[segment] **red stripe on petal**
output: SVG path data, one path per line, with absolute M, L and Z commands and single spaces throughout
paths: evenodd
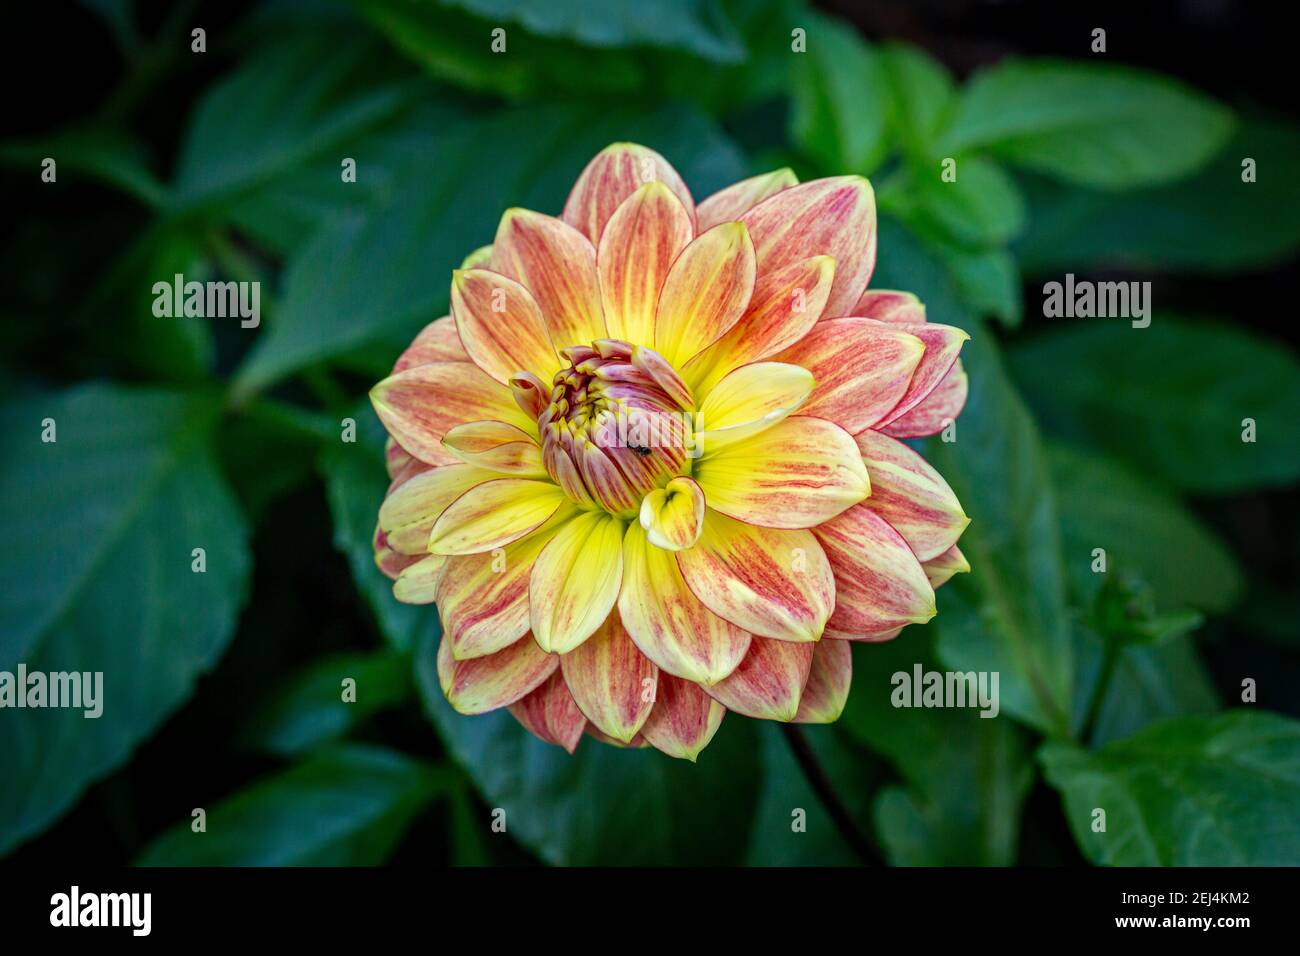
M 542 684 L 509 708 L 512 715 L 528 730 L 543 741 L 561 746 L 572 755 L 583 734 L 587 721 L 571 695 L 561 673 L 557 670 Z
M 802 691 L 808 678 L 816 645 L 756 638 L 739 667 L 726 679 L 706 690 L 729 710 L 754 718 L 787 721 L 793 720 L 798 713 Z

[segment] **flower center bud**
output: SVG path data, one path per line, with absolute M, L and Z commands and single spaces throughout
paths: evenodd
M 663 486 L 686 471 L 694 398 L 676 370 L 654 351 L 619 340 L 601 339 L 588 346 L 575 346 L 560 350 L 570 365 L 556 374 L 543 408 L 543 384 L 533 376 L 522 374 L 512 381 L 517 402 L 529 413 L 537 414 L 545 467 L 560 487 L 578 504 L 629 517 L 636 514 L 646 493 Z

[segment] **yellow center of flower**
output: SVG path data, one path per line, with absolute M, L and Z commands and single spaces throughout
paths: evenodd
M 645 495 L 668 484 L 673 478 L 688 472 L 694 401 L 690 391 L 675 370 L 653 350 L 612 339 L 600 339 L 587 346 L 573 346 L 560 351 L 569 364 L 556 374 L 549 389 L 532 373 L 519 373 L 510 381 L 519 405 L 537 418 L 545 468 L 558 485 L 579 505 L 626 517 L 636 514 Z

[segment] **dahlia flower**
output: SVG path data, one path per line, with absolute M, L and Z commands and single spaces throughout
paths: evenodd
M 968 520 L 945 480 L 901 439 L 934 434 L 959 413 L 967 392 L 957 353 L 968 336 L 958 328 L 930 323 L 915 295 L 867 289 L 877 252 L 874 196 L 868 181 L 851 175 L 802 183 L 787 169 L 738 182 L 698 204 L 665 158 L 638 144 L 614 144 L 586 165 L 558 218 L 522 209 L 506 210 L 492 244 L 473 252 L 451 278 L 451 313 L 426 326 L 371 395 L 391 439 L 386 456 L 392 483 L 378 515 L 375 554 L 401 602 L 437 603 L 443 631 L 436 664 L 441 687 L 455 710 L 474 715 L 505 706 L 533 734 L 573 752 L 584 733 L 611 744 L 650 747 L 694 761 L 728 711 L 759 719 L 818 723 L 837 720 L 849 691 L 852 641 L 883 641 L 935 615 L 934 588 L 967 566 L 956 543 Z

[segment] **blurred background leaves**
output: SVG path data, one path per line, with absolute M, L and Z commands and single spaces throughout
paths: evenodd
M 1137 69 L 1145 55 L 1112 26 L 1113 61 L 1088 53 L 1092 24 L 1058 11 L 1051 31 L 1069 50 L 989 41 L 996 24 L 1037 17 L 1028 5 L 882 4 L 876 14 L 786 0 L 358 0 L 176 5 L 164 13 L 123 0 L 84 0 L 74 18 L 89 81 L 35 109 L 0 140 L 0 183 L 13 229 L 4 244 L 0 454 L 0 669 L 105 670 L 104 717 L 36 709 L 0 713 L 0 852 L 14 860 L 91 844 L 103 861 L 160 864 L 592 863 L 909 864 L 1300 863 L 1300 737 L 1294 717 L 1300 695 L 1299 375 L 1289 314 L 1300 235 L 1300 127 L 1256 86 L 1191 81 L 1227 28 L 1178 5 L 1133 29 L 1162 37 L 1170 21 L 1186 26 L 1180 69 Z M 447 276 L 515 204 L 555 213 L 588 157 L 613 140 L 642 141 L 670 158 L 698 199 L 739 178 L 787 164 L 801 176 L 870 174 L 882 216 L 875 287 L 916 291 L 933 320 L 966 328 L 971 397 L 952 442 L 923 443 L 974 519 L 961 544 L 974 569 L 939 592 L 939 617 L 888 644 L 856 646 L 854 691 L 840 724 L 800 730 L 821 777 L 815 781 L 777 728 L 729 717 L 697 765 L 584 743 L 573 758 L 530 737 L 506 714 L 462 719 L 448 708 L 432 675 L 437 613 L 396 603 L 370 555 L 374 517 L 386 485 L 382 431 L 363 397 L 417 330 L 447 310 Z M 1121 320 L 1042 318 L 1042 283 L 1064 275 L 1152 283 L 1159 311 L 1145 330 Z M 152 315 L 152 283 L 184 277 L 262 281 L 262 326 Z M 1002 714 L 891 707 L 892 673 L 927 668 L 1001 672 Z M 58 159 L 57 183 L 39 183 L 43 158 Z M 39 441 L 44 418 L 57 421 L 58 443 Z M 193 27 L 206 29 L 207 52 L 191 52 Z M 63 36 L 46 22 L 15 37 Z M 1093 831 L 1096 806 L 1108 808 L 1108 831 Z M 192 572 L 193 547 L 205 548 L 206 572 Z

